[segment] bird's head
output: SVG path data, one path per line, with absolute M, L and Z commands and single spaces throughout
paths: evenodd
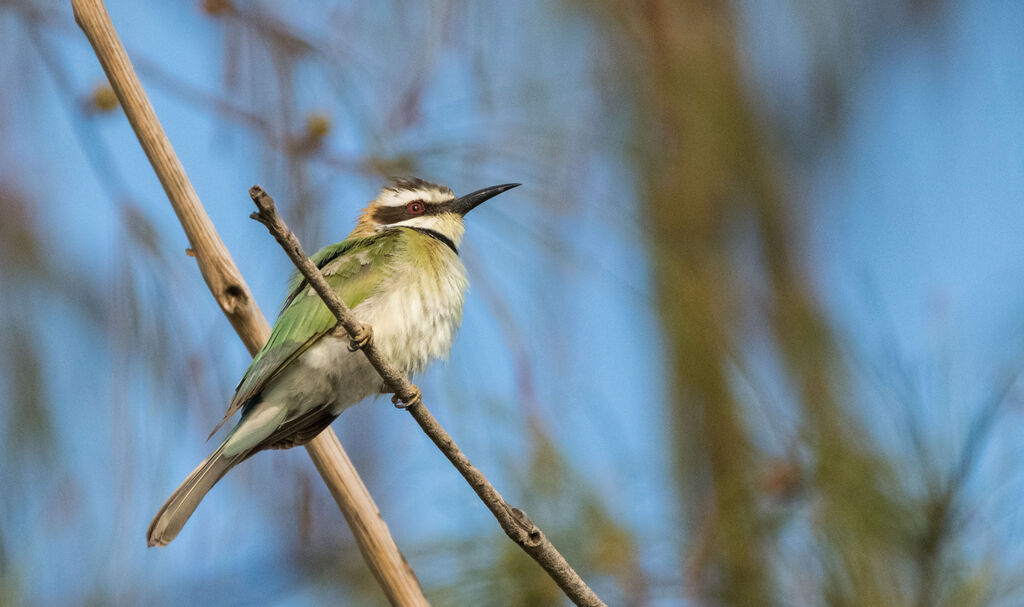
M 432 231 L 448 239 L 456 246 L 460 243 L 464 230 L 463 217 L 482 202 L 521 184 L 506 184 L 485 188 L 460 197 L 456 196 L 450 188 L 417 179 L 397 179 L 382 189 L 376 199 L 363 209 L 357 224 L 350 237 L 364 237 L 389 228 L 402 226 Z

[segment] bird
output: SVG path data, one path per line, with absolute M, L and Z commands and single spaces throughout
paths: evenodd
M 457 198 L 449 187 L 416 178 L 393 179 L 360 213 L 355 227 L 345 240 L 322 248 L 311 258 L 335 292 L 353 312 L 358 321 L 371 327 L 374 342 L 385 358 L 409 376 L 422 372 L 430 362 L 448 355 L 461 320 L 468 280 L 458 249 L 465 231 L 464 216 L 481 203 L 520 184 L 512 183 L 488 187 Z M 344 333 L 335 332 L 336 318 L 297 271 L 289 282 L 287 295 L 267 341 L 254 357 L 237 386 L 224 417 L 211 436 L 240 409 L 241 418 L 216 449 L 196 467 L 162 505 L 147 529 L 147 546 L 165 546 L 176 537 L 209 490 L 235 466 L 261 450 L 290 448 L 311 441 L 346 409 L 373 395 L 387 391 L 382 378 Z

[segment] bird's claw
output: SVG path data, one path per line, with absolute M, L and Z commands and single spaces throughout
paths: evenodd
M 405 395 L 394 394 L 391 400 L 395 407 L 399 409 L 406 409 L 422 403 L 422 393 L 420 389 L 414 385 L 409 393 Z
M 364 348 L 373 343 L 373 335 L 372 328 L 365 325 L 361 325 L 359 330 L 354 337 L 351 337 L 348 349 L 351 353 Z

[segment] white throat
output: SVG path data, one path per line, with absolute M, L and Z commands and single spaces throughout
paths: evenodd
M 435 215 L 426 215 L 415 217 L 402 221 L 384 225 L 380 225 L 376 227 L 377 232 L 394 227 L 407 227 L 433 231 L 450 240 L 456 247 L 460 244 L 464 234 L 465 228 L 461 215 L 453 213 L 444 213 Z

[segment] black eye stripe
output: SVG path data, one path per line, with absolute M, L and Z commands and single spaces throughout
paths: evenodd
M 395 223 L 416 217 L 421 217 L 429 215 L 433 215 L 445 212 L 445 205 L 441 204 L 429 204 L 422 200 L 413 200 L 401 206 L 380 206 L 373 210 L 373 218 L 377 223 L 385 225 Z M 409 208 L 413 203 L 418 203 L 423 206 L 423 210 L 419 213 L 410 213 Z

